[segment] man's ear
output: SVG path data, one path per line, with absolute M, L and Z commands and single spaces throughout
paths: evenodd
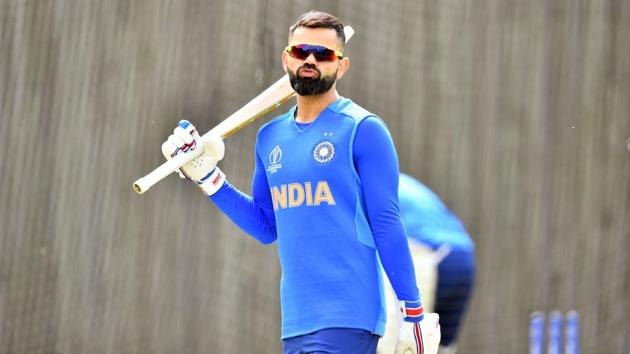
M 340 59 L 339 64 L 339 68 L 337 72 L 337 80 L 338 80 L 345 75 L 350 66 L 350 61 L 348 57 L 343 57 L 345 58 Z
M 285 52 L 287 51 L 283 51 L 281 56 L 281 60 L 284 72 L 287 73 L 288 73 L 288 69 L 287 56 L 288 54 Z

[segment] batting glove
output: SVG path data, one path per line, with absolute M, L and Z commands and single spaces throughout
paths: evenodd
M 192 124 L 186 120 L 181 120 L 167 140 L 162 145 L 162 152 L 166 159 L 168 160 L 179 154 L 202 148 L 204 152 L 196 158 L 179 169 L 179 176 L 195 182 L 207 195 L 212 195 L 222 186 L 225 181 L 225 176 L 216 165 L 224 157 L 225 147 L 222 139 L 218 136 L 214 134 L 206 134 L 203 139 Z
M 438 349 L 440 339 L 439 316 L 434 313 L 424 313 L 423 309 L 419 301 L 410 302 L 408 301 L 399 301 L 398 331 L 398 335 L 395 352 L 397 354 L 436 354 Z

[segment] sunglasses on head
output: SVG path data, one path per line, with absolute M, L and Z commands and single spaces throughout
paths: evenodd
M 284 50 L 292 57 L 297 59 L 304 60 L 312 53 L 317 61 L 327 61 L 331 62 L 338 58 L 340 59 L 343 58 L 343 53 L 339 51 L 327 48 L 327 47 L 317 45 L 301 44 L 297 44 L 299 45 L 287 46 Z

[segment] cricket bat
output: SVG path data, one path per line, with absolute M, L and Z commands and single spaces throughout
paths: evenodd
M 208 132 L 202 136 L 202 142 L 209 134 L 213 133 L 219 136 L 224 140 L 231 135 L 291 99 L 296 94 L 291 86 L 288 75 L 285 75 L 245 105 L 224 120 Z M 158 182 L 173 172 L 199 156 L 203 151 L 202 147 L 185 153 L 179 154 L 164 163 L 145 176 L 137 180 L 133 184 L 133 188 L 138 194 L 142 194 Z M 350 26 L 345 26 L 344 31 L 345 31 L 346 43 L 354 34 L 354 29 Z

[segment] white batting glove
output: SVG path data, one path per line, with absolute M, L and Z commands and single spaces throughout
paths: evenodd
M 398 321 L 398 336 L 395 350 L 395 354 L 436 354 L 438 349 L 440 338 L 439 316 L 434 313 L 424 313 L 420 301 L 410 302 L 400 301 Z
M 194 182 L 208 195 L 212 195 L 222 186 L 225 181 L 225 176 L 216 165 L 224 157 L 225 149 L 223 141 L 219 136 L 212 134 L 208 134 L 202 139 L 194 126 L 186 120 L 182 120 L 174 130 L 172 135 L 162 144 L 162 152 L 167 160 L 181 153 L 185 153 L 196 149 L 203 148 L 203 153 L 196 158 L 179 169 L 179 174 L 181 178 L 186 178 Z

